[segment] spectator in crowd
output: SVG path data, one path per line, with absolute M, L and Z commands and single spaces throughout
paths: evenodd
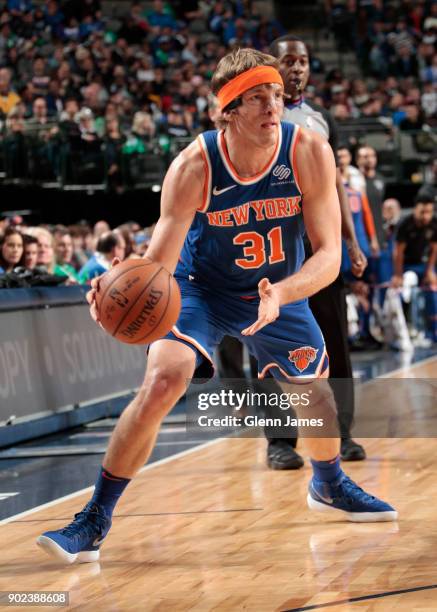
M 38 97 L 34 100 L 32 117 L 26 120 L 25 124 L 28 147 L 32 153 L 30 157 L 31 161 L 31 171 L 34 177 L 48 178 L 52 175 L 54 170 L 55 144 L 54 138 L 58 133 L 58 128 L 48 116 L 47 107 L 47 103 L 44 97 Z
M 39 96 L 35 98 L 32 108 L 32 115 L 26 122 L 26 126 L 30 129 L 36 129 L 46 127 L 50 122 L 48 115 L 47 109 L 47 105 L 46 101 L 44 97 Z
M 79 278 L 81 283 L 89 283 L 93 278 L 102 274 L 109 269 L 114 258 L 122 260 L 125 258 L 125 242 L 122 234 L 115 232 L 106 232 L 101 235 L 98 240 L 96 250 L 94 254 L 81 269 L 79 273 Z
M 56 264 L 54 268 L 54 274 L 61 276 L 65 276 L 69 279 L 69 284 L 74 284 L 79 282 L 79 277 L 75 269 L 71 264 L 73 256 L 73 241 L 68 229 L 61 229 L 55 233 L 55 250 Z
M 399 126 L 402 131 L 417 131 L 422 129 L 424 123 L 421 110 L 416 104 L 410 104 L 405 107 L 405 111 L 406 115 L 404 119 L 401 120 Z
M 370 256 L 370 243 L 368 234 L 366 228 L 364 198 L 361 192 L 353 189 L 345 182 L 345 188 L 351 211 L 357 240 L 361 250 L 368 259 Z M 348 253 L 347 246 L 343 240 L 343 249 L 341 271 L 348 280 L 352 280 L 352 265 Z
M 38 263 L 38 239 L 35 237 L 27 234 L 23 234 L 24 248 L 24 260 L 23 264 L 26 269 L 31 271 L 35 269 Z
M 340 146 L 337 151 L 340 171 L 345 186 L 349 188 L 348 195 L 359 194 L 359 197 L 355 195 L 350 199 L 350 203 L 352 215 L 357 215 L 354 219 L 354 223 L 359 221 L 359 229 L 361 233 L 361 218 L 366 235 L 365 240 L 363 234 L 361 239 L 363 244 L 359 241 L 360 246 L 367 258 L 371 254 L 375 256 L 379 255 L 379 246 L 376 233 L 375 224 L 366 193 L 366 185 L 365 178 L 358 169 L 351 165 L 352 157 L 350 150 L 344 146 Z M 357 226 L 355 226 L 356 233 L 358 238 Z M 364 251 L 363 246 L 365 247 L 366 251 Z
M 26 177 L 28 169 L 28 153 L 25 140 L 25 125 L 19 105 L 16 105 L 8 114 L 6 122 L 7 133 L 3 141 L 5 156 L 5 168 L 9 177 L 13 178 Z
M 397 55 L 389 68 L 389 73 L 397 77 L 417 77 L 418 73 L 418 64 L 417 59 L 413 51 L 412 45 L 406 44 L 399 47 Z
M 161 32 L 165 27 L 172 31 L 176 30 L 177 24 L 175 20 L 171 9 L 169 5 L 161 0 L 153 0 L 153 10 L 152 10 L 146 14 L 147 20 L 154 32 Z
M 94 253 L 96 241 L 94 239 L 93 233 L 88 225 L 80 224 L 69 226 L 69 232 L 72 238 L 73 244 L 73 255 L 71 263 L 75 270 L 78 271 L 85 265 L 88 260 Z
M 79 112 L 79 104 L 77 99 L 73 97 L 65 99 L 65 105 L 64 110 L 60 113 L 59 130 L 66 141 L 69 141 L 74 138 L 80 138 L 80 132 L 76 118 Z
M 79 128 L 81 136 L 81 149 L 85 152 L 94 152 L 100 149 L 101 141 L 95 129 L 94 118 L 93 112 L 89 108 L 85 107 L 79 112 L 77 116 L 79 123 Z
M 144 142 L 149 142 L 155 135 L 156 131 L 156 127 L 151 115 L 149 113 L 142 111 L 138 111 L 134 116 L 132 126 L 132 135 L 140 139 Z
M 98 220 L 95 224 L 93 228 L 93 241 L 96 246 L 100 237 L 105 233 L 107 233 L 111 231 L 111 229 L 107 221 L 103 220 Z
M 167 121 L 166 131 L 169 136 L 178 137 L 189 137 L 192 132 L 192 116 L 188 112 L 184 111 L 182 107 L 177 105 L 174 105 L 169 109 Z
M 382 244 L 382 248 L 385 249 L 390 248 L 391 252 L 393 249 L 396 232 L 401 216 L 401 209 L 400 202 L 394 198 L 388 198 L 383 202 L 382 207 L 383 228 L 384 238 Z
M 132 258 L 136 258 L 140 256 L 136 252 L 137 250 L 135 238 L 135 235 L 131 228 L 130 224 L 126 223 L 116 228 L 115 232 L 119 233 L 123 237 L 125 245 L 125 252 L 124 259 Z
M 20 102 L 20 98 L 16 92 L 11 88 L 11 72 L 9 68 L 0 68 L 0 110 L 4 115 L 8 115 L 9 112 Z
M 407 271 L 415 272 L 420 283 L 435 286 L 437 280 L 436 273 L 437 251 L 437 220 L 434 216 L 434 200 L 432 195 L 425 191 L 417 196 L 413 213 L 404 219 L 399 226 L 396 236 L 394 255 L 394 275 L 392 279 L 392 285 L 397 288 L 403 287 L 403 274 Z
M 41 57 L 36 57 L 33 63 L 33 74 L 31 78 L 31 82 L 33 86 L 35 94 L 39 96 L 45 97 L 48 93 L 50 78 L 47 69 L 47 64 L 45 59 Z
M 265 50 L 281 30 L 280 24 L 257 14 L 256 5 L 238 0 L 175 3 L 155 1 L 150 11 L 144 11 L 140 3 L 132 2 L 118 30 L 102 17 L 100 3 L 89 0 L 82 2 L 48 2 L 41 5 L 11 0 L 3 10 L 0 31 L 0 109 L 6 116 L 22 99 L 30 125 L 34 122 L 42 127 L 32 104 L 45 102 L 48 112 L 43 122 L 60 118 L 59 139 L 55 145 L 50 134 L 45 153 L 56 177 L 60 176 L 59 152 L 64 157 L 67 179 L 78 179 L 84 165 L 98 167 L 92 179 L 100 179 L 103 174 L 101 151 L 105 120 L 114 137 L 105 140 L 109 150 L 118 138 L 115 122 L 109 122 L 109 116 L 118 117 L 120 134 L 127 134 L 136 113 L 149 113 L 144 125 L 131 131 L 148 153 L 150 140 L 156 137 L 189 138 L 205 127 L 207 116 L 208 78 L 229 45 L 248 45 Z M 435 3 L 397 3 L 396 8 L 385 2 L 327 2 L 331 25 L 343 47 L 356 51 L 364 70 L 364 78 L 348 80 L 337 70 L 325 75 L 323 64 L 311 56 L 313 77 L 306 95 L 329 108 L 339 122 L 353 118 L 382 116 L 407 130 L 437 124 L 437 55 L 435 51 L 436 13 Z M 109 162 L 107 168 L 112 182 L 118 183 L 116 164 Z M 18 176 L 27 178 L 29 174 L 25 165 Z M 10 83 L 20 86 L 17 94 Z M 379 84 L 368 76 L 382 79 Z
M 429 189 L 436 193 L 437 193 L 437 151 L 435 151 L 430 164 L 425 169 L 425 183 L 424 187 Z
M 125 138 L 121 132 L 118 117 L 114 117 L 106 120 L 106 132 L 104 140 L 108 179 L 108 185 L 110 189 L 118 190 L 122 188 L 121 158 L 123 145 L 125 141 Z
M 366 183 L 364 175 L 360 171 L 359 169 L 352 165 L 352 154 L 350 149 L 346 146 L 340 146 L 337 152 L 339 159 L 339 165 L 344 184 L 345 182 L 354 190 L 364 193 L 366 188 Z
M 369 260 L 371 255 L 379 255 L 379 248 L 373 218 L 362 181 L 365 177 L 356 175 L 357 169 L 350 165 L 352 155 L 346 147 L 339 147 L 337 153 L 340 171 L 343 179 L 352 215 L 357 240 L 361 250 Z M 369 269 L 364 273 L 363 280 L 358 280 L 353 277 L 351 261 L 344 240 L 342 246 L 342 254 L 341 271 L 346 281 L 348 281 L 350 290 L 357 300 L 359 323 L 359 333 L 355 335 L 350 345 L 350 350 L 372 350 L 380 347 L 379 343 L 371 336 L 369 327 L 370 321 L 370 291 L 368 283 Z M 351 185 L 358 185 L 358 189 Z
M 136 157 L 145 153 L 151 151 L 152 136 L 154 135 L 156 129 L 150 114 L 141 111 L 136 113 L 134 117 L 131 131 L 122 147 L 122 156 L 132 156 Z M 128 174 L 130 174 L 131 169 L 130 162 L 127 162 Z M 123 157 L 124 163 L 126 162 L 126 157 Z M 139 175 L 142 171 L 140 169 Z
M 395 237 L 401 214 L 401 209 L 399 201 L 393 198 L 389 198 L 384 201 L 381 208 L 382 222 L 382 237 L 380 243 L 381 249 L 378 261 L 377 274 L 377 282 L 381 284 L 385 284 L 391 281 L 393 274 L 393 254 L 395 241 Z
M 37 262 L 38 266 L 41 266 L 49 273 L 54 275 L 55 261 L 54 238 L 50 231 L 42 227 L 31 227 L 26 229 L 26 233 L 37 238 L 38 244 L 38 258 Z
M 24 252 L 23 237 L 20 231 L 11 225 L 10 227 L 7 227 L 0 241 L 0 274 L 11 272 L 18 266 L 23 265 L 24 257 Z
M 377 171 L 377 155 L 375 149 L 369 146 L 365 145 L 359 147 L 356 153 L 356 160 L 358 168 L 365 179 L 365 189 L 374 221 L 377 239 L 380 245 L 384 242 L 383 232 L 382 203 L 384 198 L 385 188 L 384 178 Z

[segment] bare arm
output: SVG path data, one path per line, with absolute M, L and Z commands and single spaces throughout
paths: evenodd
M 435 270 L 437 259 L 437 242 L 433 242 L 435 243 L 431 243 L 429 256 L 425 273 L 424 278 L 424 282 L 427 284 L 434 285 L 436 281 L 436 277 Z
M 404 256 L 406 245 L 406 243 L 402 242 L 395 242 L 394 253 L 393 257 L 394 269 L 394 275 L 392 279 L 392 285 L 397 288 L 402 286 L 403 281 Z
M 356 277 L 361 277 L 367 266 L 367 260 L 359 245 L 357 240 L 351 212 L 347 195 L 343 183 L 339 167 L 336 170 L 336 182 L 337 192 L 340 204 L 341 217 L 342 235 L 345 241 L 350 259 L 351 260 L 352 272 Z
M 198 144 L 194 142 L 177 157 L 171 165 L 164 180 L 161 201 L 161 213 L 145 256 L 160 263 L 169 271 L 173 273 L 176 267 L 182 246 L 197 209 L 202 205 L 204 174 L 204 168 Z
M 349 204 L 347 195 L 343 183 L 339 167 L 336 170 L 336 187 L 340 205 L 341 217 L 341 226 L 342 236 L 347 243 L 356 241 L 355 229 Z
M 316 133 L 302 130 L 297 151 L 297 172 L 303 199 L 302 207 L 306 229 L 312 248 L 313 254 L 304 264 L 298 272 L 273 285 L 267 278 L 262 279 L 258 286 L 260 301 L 257 320 L 242 331 L 242 335 L 252 335 L 276 319 L 279 315 L 280 306 L 311 296 L 335 280 L 339 272 L 341 257 L 341 218 L 336 186 L 336 170 L 332 150 L 328 142 Z
M 379 244 L 377 238 L 376 231 L 373 214 L 370 205 L 366 191 L 365 190 L 360 194 L 362 195 L 363 213 L 363 219 L 365 226 L 369 239 L 371 250 L 373 256 L 378 256 L 380 252 Z
M 161 200 L 161 213 L 145 256 L 162 264 L 169 272 L 174 273 L 182 246 L 197 209 L 202 205 L 203 187 L 205 178 L 203 162 L 197 142 L 193 142 L 173 161 L 164 179 Z M 97 290 L 100 277 L 96 277 L 91 284 L 91 288 L 86 297 L 91 306 L 90 311 L 94 320 L 98 321 L 98 314 L 95 303 L 95 294 Z M 121 262 L 114 260 L 113 265 Z
M 336 187 L 336 170 L 331 147 L 324 139 L 314 132 L 303 130 L 297 148 L 296 162 L 303 202 L 302 208 L 308 237 L 311 243 L 313 254 L 304 264 L 299 272 L 273 285 L 278 289 L 280 306 L 312 295 L 335 280 L 338 275 L 341 261 L 341 219 L 339 203 Z

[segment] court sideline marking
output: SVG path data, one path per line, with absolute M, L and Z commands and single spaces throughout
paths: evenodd
M 339 605 L 375 599 L 414 592 L 437 589 L 437 584 L 432 585 L 428 585 L 386 592 L 349 598 L 346 599 L 333 601 L 328 603 L 318 604 L 284 610 L 281 612 L 303 612 L 325 608 L 327 608 L 335 605 Z

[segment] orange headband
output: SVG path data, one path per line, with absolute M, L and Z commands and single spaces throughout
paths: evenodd
M 238 75 L 225 84 L 219 91 L 217 95 L 221 111 L 232 101 L 246 91 L 256 86 L 264 84 L 277 83 L 284 87 L 282 78 L 278 70 L 271 66 L 257 66 Z

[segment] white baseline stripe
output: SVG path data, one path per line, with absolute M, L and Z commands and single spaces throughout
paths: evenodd
M 49 508 L 58 504 L 64 501 L 70 500 L 94 489 L 94 485 L 67 495 L 52 501 L 7 518 L 0 521 L 0 526 L 19 519 L 28 516 L 41 510 Z M 193 448 L 182 451 L 176 454 L 149 464 L 140 469 L 138 473 L 139 474 L 143 472 L 172 461 L 181 457 L 185 456 L 223 441 L 228 438 L 217 438 L 217 439 L 207 442 Z

